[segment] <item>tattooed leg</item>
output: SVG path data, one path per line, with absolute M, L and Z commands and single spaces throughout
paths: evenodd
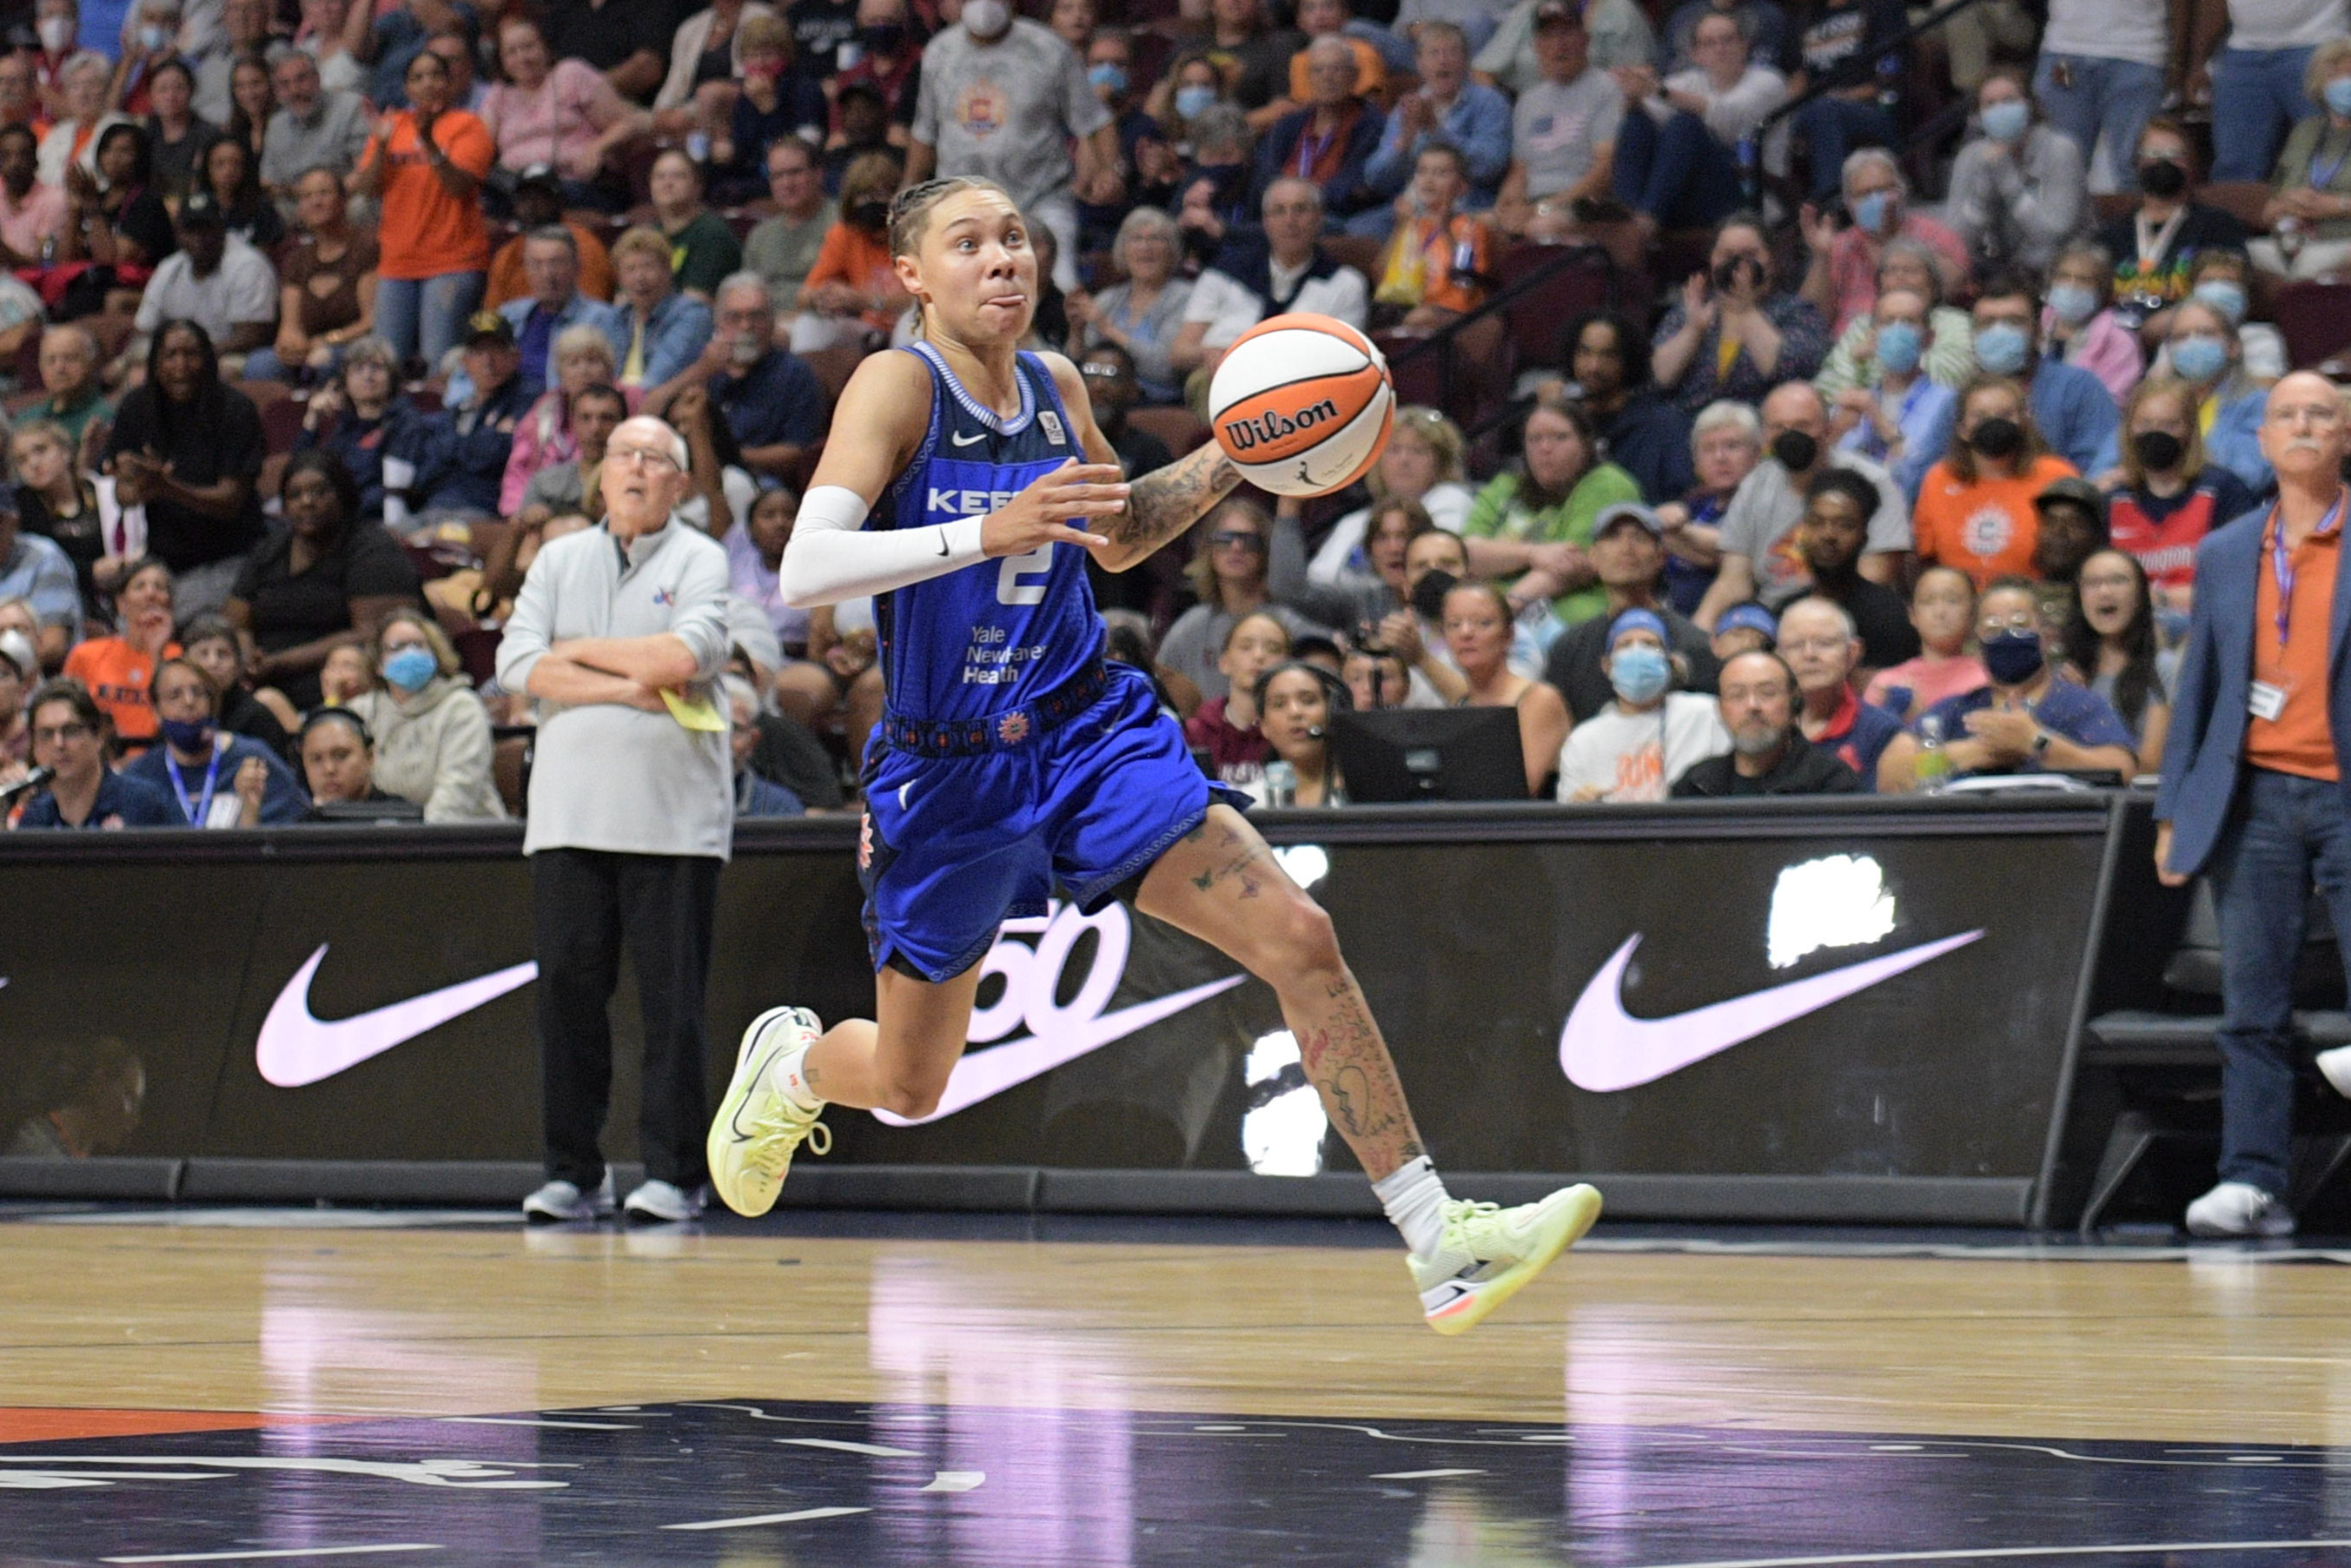
M 1287 1023 L 1299 1044 L 1302 1064 L 1332 1121 L 1374 1182 L 1425 1154 L 1385 1043 L 1337 946 L 1327 915 L 1290 880 L 1255 830 L 1231 806 L 1213 806 L 1201 826 L 1162 856 L 1143 883 L 1138 908 L 1217 946 L 1275 988 Z

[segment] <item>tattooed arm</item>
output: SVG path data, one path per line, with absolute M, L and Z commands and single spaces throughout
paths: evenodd
M 1107 546 L 1092 548 L 1095 558 L 1107 571 L 1121 572 L 1132 569 L 1186 531 L 1241 482 L 1238 474 L 1213 439 L 1183 458 L 1133 481 L 1125 510 L 1093 519 L 1092 528 L 1111 541 Z M 1059 355 L 1046 355 L 1064 402 L 1077 426 L 1076 434 L 1089 463 L 1117 464 L 1116 452 L 1093 419 L 1082 380 L 1074 366 Z

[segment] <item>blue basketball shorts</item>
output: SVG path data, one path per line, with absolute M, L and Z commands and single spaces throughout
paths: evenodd
M 1138 671 L 1111 663 L 1108 685 L 1097 702 L 1029 744 L 1006 750 L 943 758 L 912 755 L 875 742 L 866 770 L 866 813 L 858 852 L 866 930 L 876 971 L 895 960 L 930 981 L 944 983 L 983 959 L 1005 919 L 1042 916 L 1056 888 L 1090 914 L 1196 826 L 1216 800 L 1246 808 L 1247 797 L 1207 778 L 1194 761 L 1179 727 L 1159 712 L 1152 683 Z

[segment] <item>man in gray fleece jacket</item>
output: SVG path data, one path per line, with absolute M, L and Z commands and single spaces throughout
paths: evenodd
M 537 698 L 539 724 L 524 847 L 532 865 L 548 1182 L 523 1204 L 536 1222 L 590 1218 L 611 1212 L 611 1195 L 598 1138 L 609 1104 L 611 1047 L 608 1010 L 625 940 L 638 977 L 644 1032 L 641 1140 L 648 1178 L 626 1201 L 629 1217 L 659 1222 L 691 1218 L 705 1177 L 705 997 L 718 871 L 730 852 L 733 809 L 726 711 L 710 699 L 726 654 L 727 559 L 717 542 L 672 517 L 690 487 L 686 444 L 665 423 L 643 417 L 624 421 L 609 439 L 601 472 L 605 523 L 548 543 L 532 563 L 500 643 L 497 675 L 503 686 Z

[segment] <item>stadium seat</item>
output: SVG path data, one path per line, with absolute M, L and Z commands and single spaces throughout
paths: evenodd
M 1516 348 L 1516 361 L 1511 370 L 1556 363 L 1559 340 L 1567 325 L 1582 315 L 1608 304 L 1615 276 L 1605 253 L 1593 246 L 1562 247 L 1521 244 L 1503 253 L 1497 264 L 1497 278 L 1503 290 L 1520 285 L 1552 267 L 1558 268 L 1505 308 L 1509 340 Z
M 2269 227 L 2262 219 L 2262 211 L 2274 193 L 2266 182 L 2228 182 L 2209 183 L 2199 187 L 2194 193 L 2193 200 L 2230 212 L 2250 229 L 2259 233 L 2266 233 Z
M 2351 347 L 2351 285 L 2298 281 L 2277 289 L 2273 305 L 2274 322 L 2284 341 L 2288 363 L 2294 368 L 2316 368 Z
M 298 399 L 284 382 L 238 382 L 239 386 L 256 403 L 265 438 L 266 451 L 271 454 L 290 454 L 296 449 L 307 407 L 307 394 Z
M 1365 236 L 1347 235 L 1324 235 L 1319 242 L 1325 252 L 1341 264 L 1353 267 L 1376 287 L 1384 246 L 1383 242 Z
M 845 386 L 865 356 L 864 350 L 856 347 L 837 346 L 810 352 L 801 356 L 823 388 L 829 409 L 837 403 Z

